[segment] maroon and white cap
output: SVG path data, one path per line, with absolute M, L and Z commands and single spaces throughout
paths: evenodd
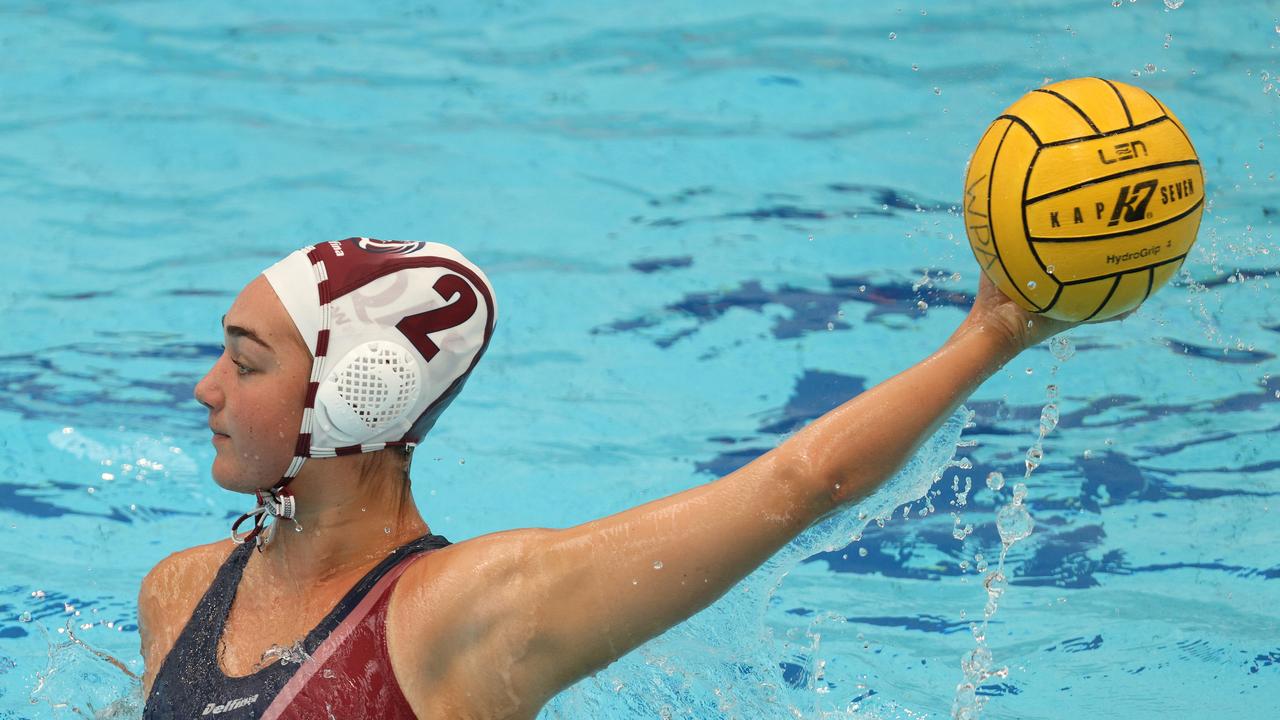
M 270 541 L 276 523 L 265 526 L 267 516 L 293 518 L 296 505 L 287 487 L 307 458 L 326 458 L 418 444 L 459 392 L 492 338 L 497 311 L 493 288 L 482 271 L 452 247 L 440 243 L 349 238 L 300 249 L 263 272 L 306 342 L 314 359 L 294 456 L 283 477 L 272 488 L 257 492 L 258 506 L 233 524 L 232 537 L 239 544 L 253 539 L 261 546 Z M 235 529 L 251 517 L 255 527 L 240 536 Z

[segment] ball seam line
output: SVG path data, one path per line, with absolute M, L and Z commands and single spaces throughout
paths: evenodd
M 1107 84 L 1115 94 L 1120 103 L 1128 122 L 1128 129 L 1132 129 L 1134 124 L 1133 119 L 1127 104 L 1119 90 L 1112 82 L 1104 78 L 1094 77 L 1098 80 Z
M 1200 163 L 1197 159 L 1187 160 L 1171 161 L 1128 170 L 1092 179 L 1075 185 L 1045 193 L 1032 198 L 1024 199 L 1023 204 L 1024 209 L 1041 201 L 1096 184 L 1144 172 L 1190 165 L 1199 165 Z
M 1026 121 L 1016 115 L 1008 114 L 1002 114 L 995 120 L 1007 119 L 1017 123 L 1025 130 L 1029 133 L 1034 142 L 1041 147 L 1048 146 L 1042 142 L 1039 137 Z
M 1055 91 L 1042 88 L 1037 88 L 1035 92 L 1043 93 L 1057 98 L 1070 107 L 1085 121 L 1094 132 L 1096 136 L 1101 136 L 1102 132 L 1087 114 L 1081 108 L 1068 98 Z
M 1007 126 L 993 154 L 989 176 L 987 195 L 987 215 L 989 219 L 992 245 L 1002 269 L 1011 286 L 1034 308 L 1040 310 L 1040 305 L 1029 298 L 1022 290 L 1006 266 L 998 247 L 996 230 L 991 208 L 992 198 L 991 190 L 994 185 L 994 174 L 1001 150 L 1013 124 Z M 1023 126 L 1035 141 L 1035 134 L 1024 121 L 1014 116 L 1007 116 L 1011 119 Z
M 1171 120 L 1170 116 L 1164 115 L 1163 115 L 1133 126 L 1103 133 L 1097 136 L 1087 136 L 1079 138 L 1072 138 L 1045 143 L 1041 143 L 1042 147 L 1056 147 L 1076 144 L 1081 142 L 1090 141 L 1122 134 L 1146 128 L 1147 127 L 1167 120 Z
M 1033 258 L 1040 267 L 1041 271 L 1047 275 L 1051 275 L 1048 271 L 1047 264 L 1042 260 L 1034 243 L 1029 241 L 1032 237 L 1029 226 L 1029 221 L 1026 204 L 1020 207 L 1020 214 L 1023 227 L 1023 236 L 1029 240 L 1028 247 Z M 1020 196 L 1025 198 L 1033 172 L 1044 146 L 1038 146 L 1033 154 L 1026 170 Z M 1043 309 L 1038 303 L 1034 303 L 1037 308 Z
M 1092 319 L 1107 306 L 1120 284 L 1122 279 L 1122 275 L 1116 275 L 1111 288 L 1097 309 L 1087 317 L 1081 321 L 1084 322 Z

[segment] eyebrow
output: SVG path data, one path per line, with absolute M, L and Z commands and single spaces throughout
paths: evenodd
M 252 330 L 236 325 L 226 325 L 226 313 L 222 317 L 222 324 L 226 333 L 233 338 L 246 338 L 256 342 L 271 352 L 272 350 L 271 346 L 264 341 Z

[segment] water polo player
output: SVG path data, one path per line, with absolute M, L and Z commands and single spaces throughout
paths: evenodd
M 256 507 L 237 521 L 231 538 L 179 552 L 159 563 L 143 581 L 139 602 L 147 718 L 532 718 L 553 695 L 710 604 L 804 529 L 825 515 L 867 495 L 891 476 L 974 389 L 1006 361 L 1073 323 L 1035 316 L 1001 295 L 984 275 L 972 310 L 952 336 L 928 358 L 814 421 L 781 445 L 721 479 L 574 528 L 509 530 L 453 544 L 430 531 L 407 489 L 410 454 L 458 393 L 489 344 L 498 312 L 494 292 L 483 272 L 448 245 L 353 238 L 298 250 L 247 284 L 224 317 L 226 349 L 194 391 L 208 413 L 216 453 L 211 474 L 223 488 L 256 496 Z M 663 558 L 664 573 L 651 572 L 655 558 Z

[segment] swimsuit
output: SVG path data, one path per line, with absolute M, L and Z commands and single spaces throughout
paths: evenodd
M 385 622 L 391 591 L 399 577 L 417 557 L 451 543 L 441 536 L 426 535 L 396 549 L 357 583 L 301 642 L 297 659 L 285 658 L 246 676 L 230 677 L 221 672 L 217 649 L 246 564 L 254 544 L 238 545 L 225 561 L 162 664 L 145 705 L 143 719 L 216 717 L 220 720 L 299 720 L 313 718 L 343 718 L 416 719 L 394 676 L 388 652 Z

